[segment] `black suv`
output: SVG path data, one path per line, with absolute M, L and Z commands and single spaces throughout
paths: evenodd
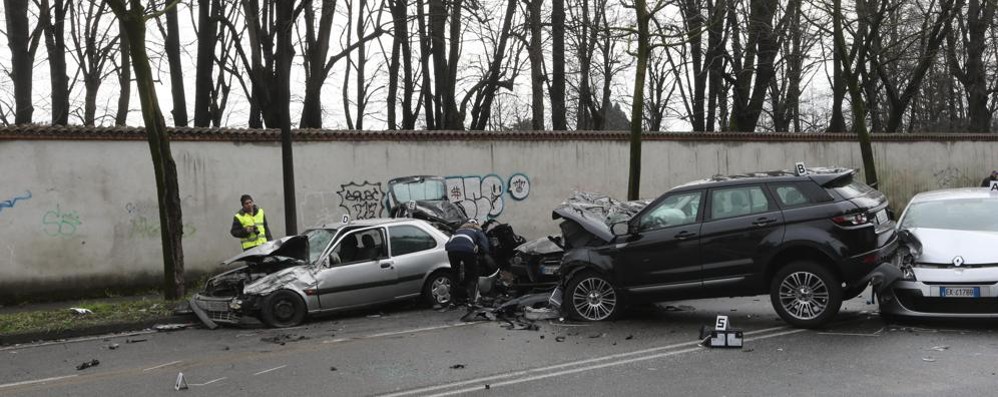
M 565 292 L 563 305 L 575 319 L 594 321 L 610 319 L 622 312 L 623 304 L 681 299 L 770 294 L 773 307 L 786 322 L 799 327 L 819 327 L 835 317 L 843 300 L 857 296 L 868 285 L 865 277 L 897 248 L 895 224 L 888 212 L 888 199 L 878 191 L 854 179 L 854 169 L 818 169 L 800 177 L 786 171 L 719 176 L 678 186 L 659 197 L 627 221 L 607 225 L 602 219 L 574 206 L 562 206 L 555 210 L 554 217 L 566 219 L 560 224 L 566 250 L 560 271 Z

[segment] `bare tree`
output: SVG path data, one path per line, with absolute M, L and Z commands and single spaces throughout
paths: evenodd
M 215 45 L 219 40 L 218 21 L 222 19 L 221 14 L 222 5 L 221 0 L 198 0 L 198 18 L 197 23 L 199 40 L 198 41 L 195 78 L 194 109 L 194 125 L 200 127 L 207 127 L 212 120 L 212 103 L 211 99 L 214 92 L 213 75 L 213 68 L 216 61 L 224 61 L 226 57 L 215 57 Z M 222 46 L 223 50 L 228 47 Z
M 37 4 L 40 10 L 39 22 L 43 27 L 49 62 L 52 104 L 51 112 L 53 125 L 67 125 L 70 107 L 69 100 L 69 80 L 66 59 L 65 30 L 65 22 L 69 5 L 63 0 L 53 0 L 50 6 L 49 0 L 42 0 Z
M 120 64 L 115 66 L 119 77 L 119 86 L 120 90 L 118 100 L 117 112 L 115 118 L 115 126 L 124 126 L 127 122 L 131 90 L 131 64 L 129 46 L 129 37 L 125 30 L 125 26 L 123 22 L 119 20 L 119 46 Z
M 959 29 L 950 32 L 947 36 L 947 58 L 952 74 L 963 86 L 967 93 L 967 104 L 969 120 L 969 132 L 985 133 L 990 131 L 991 117 L 991 111 L 988 106 L 990 94 L 987 79 L 987 69 L 984 58 L 986 46 L 986 31 L 992 27 L 996 11 L 996 2 L 987 0 L 969 0 L 966 17 L 956 19 L 959 23 Z M 957 54 L 957 46 L 962 44 L 964 61 L 961 67 L 961 57 Z M 957 34 L 960 40 L 958 45 Z
M 10 76 L 14 86 L 15 124 L 22 124 L 31 123 L 34 109 L 32 98 L 32 72 L 35 55 L 42 33 L 43 24 L 39 24 L 31 30 L 28 11 L 28 0 L 4 0 L 4 4 L 7 28 L 7 40 L 11 55 L 11 66 Z
M 107 1 L 71 5 L 69 10 L 71 37 L 73 48 L 72 54 L 75 62 L 78 66 L 77 75 L 74 79 L 82 78 L 84 89 L 84 106 L 82 118 L 82 124 L 90 126 L 95 125 L 96 117 L 96 104 L 98 91 L 104 80 L 116 70 L 108 68 L 108 62 L 115 55 L 120 37 L 116 34 L 112 35 L 112 29 L 118 24 L 116 20 L 105 18 L 109 13 Z
M 129 0 L 127 7 L 124 0 L 105 0 L 104 4 L 109 5 L 122 24 L 129 39 L 131 53 L 134 58 L 133 63 L 146 132 L 154 166 L 160 217 L 164 267 L 164 295 L 166 299 L 179 299 L 185 295 L 184 276 L 184 257 L 182 243 L 183 227 L 181 205 L 176 167 L 170 148 L 170 137 L 159 106 L 152 73 L 146 49 L 146 21 L 159 15 L 145 13 L 146 8 L 140 0 Z M 174 8 L 180 0 L 174 0 L 163 9 Z
M 157 18 L 156 23 L 162 35 L 165 39 L 165 46 L 166 55 L 168 60 L 171 83 L 171 92 L 173 108 L 171 112 L 173 116 L 175 126 L 188 126 L 188 116 L 186 106 L 186 95 L 184 87 L 183 71 L 180 47 L 180 35 L 177 9 L 175 7 L 165 11 L 166 27 L 164 28 L 161 19 Z M 213 38 L 206 38 L 210 43 Z

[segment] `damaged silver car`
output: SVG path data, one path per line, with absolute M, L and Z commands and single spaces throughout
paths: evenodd
M 218 323 L 238 324 L 252 322 L 256 317 L 272 327 L 290 327 L 300 323 L 310 314 L 345 310 L 422 296 L 430 304 L 446 304 L 450 302 L 450 289 L 453 279 L 444 245 L 448 237 L 425 221 L 413 219 L 371 219 L 311 229 L 299 235 L 275 240 L 235 256 L 223 262 L 223 266 L 239 266 L 210 278 L 202 290 L 191 299 L 191 308 L 205 324 L 212 328 Z

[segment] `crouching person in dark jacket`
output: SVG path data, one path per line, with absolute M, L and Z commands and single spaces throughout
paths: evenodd
M 457 287 L 451 289 L 452 304 L 472 304 L 476 298 L 479 273 L 478 255 L 490 255 L 491 248 L 487 237 L 481 229 L 476 220 L 472 219 L 456 230 L 445 246 L 452 269 L 457 273 Z

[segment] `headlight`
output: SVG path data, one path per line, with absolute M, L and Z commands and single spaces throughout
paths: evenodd
M 236 299 L 229 302 L 229 308 L 232 310 L 237 311 L 241 309 L 243 303 L 240 299 Z

